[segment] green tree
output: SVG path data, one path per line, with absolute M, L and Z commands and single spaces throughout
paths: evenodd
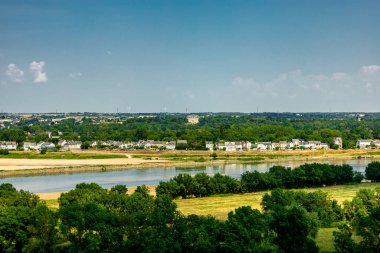
M 372 162 L 367 165 L 365 173 L 366 173 L 366 178 L 374 182 L 379 182 L 380 180 L 380 162 Z
M 282 251 L 286 252 L 317 252 L 319 251 L 318 247 L 313 239 L 316 235 L 318 228 L 318 223 L 315 217 L 308 213 L 304 208 L 295 206 L 289 206 L 284 208 L 279 209 L 275 212 L 271 213 L 270 224 L 271 229 L 275 232 L 276 235 L 274 241 Z

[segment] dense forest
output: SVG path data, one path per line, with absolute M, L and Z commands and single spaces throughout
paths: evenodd
M 221 221 L 210 216 L 184 215 L 179 212 L 171 196 L 164 194 L 150 195 L 147 186 L 139 186 L 133 194 L 128 194 L 127 186 L 117 185 L 109 189 L 105 189 L 94 183 L 81 183 L 74 189 L 59 196 L 59 209 L 50 209 L 35 195 L 22 190 L 18 191 L 10 184 L 0 184 L 0 251 L 5 252 L 316 252 L 320 251 L 314 239 L 320 227 L 339 227 L 339 231 L 333 232 L 336 252 L 379 252 L 380 247 L 380 189 L 372 190 L 360 190 L 351 201 L 345 201 L 343 207 L 322 191 L 309 192 L 275 189 L 263 196 L 261 204 L 262 212 L 247 206 L 240 207 L 229 213 L 227 220 Z M 380 163 L 374 163 L 366 169 L 367 175 L 376 181 L 380 167 Z M 352 238 L 353 231 L 362 238 L 359 242 Z M 348 179 L 340 178 L 347 183 Z
M 71 119 L 63 120 L 58 123 L 47 121 L 40 122 L 36 119 L 23 120 L 15 124 L 0 129 L 0 140 L 8 140 L 22 142 L 26 140 L 33 141 L 57 141 L 57 139 L 49 139 L 47 132 L 51 132 L 53 136 L 62 135 L 58 138 L 69 140 L 93 141 L 98 140 L 134 141 L 141 140 L 161 140 L 168 141 L 184 139 L 188 140 L 189 149 L 205 149 L 205 141 L 232 141 L 243 140 L 255 142 L 262 141 L 289 141 L 295 138 L 310 140 L 318 140 L 332 145 L 333 137 L 343 137 L 343 148 L 354 148 L 357 139 L 380 139 L 380 119 L 376 117 L 369 117 L 359 121 L 352 117 L 326 117 L 319 115 L 307 114 L 298 117 L 285 114 L 261 115 L 234 115 L 222 114 L 201 116 L 199 124 L 193 125 L 187 124 L 186 116 L 169 116 L 160 114 L 153 117 L 128 117 L 108 122 L 94 123 L 92 119 L 84 117 L 80 122 Z

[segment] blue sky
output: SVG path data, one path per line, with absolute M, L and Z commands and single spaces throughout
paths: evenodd
M 0 110 L 11 112 L 49 112 L 53 111 L 70 112 L 82 111 L 115 112 L 118 108 L 120 112 L 185 112 L 187 107 L 190 112 L 207 111 L 239 111 L 244 112 L 267 111 L 334 111 L 380 111 L 380 1 L 270 1 L 79 1 L 13 1 L 1 0 L 0 8 Z

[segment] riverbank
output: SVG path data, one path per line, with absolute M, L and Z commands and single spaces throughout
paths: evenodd
M 380 159 L 380 151 L 374 150 L 306 150 L 302 151 L 260 151 L 226 152 L 220 151 L 216 153 L 215 159 L 210 156 L 214 152 L 208 151 L 139 151 L 132 152 L 114 151 L 85 151 L 60 153 L 60 159 L 42 158 L 36 159 L 14 158 L 0 158 L 0 178 L 27 176 L 33 176 L 63 174 L 125 170 L 129 169 L 173 166 L 177 167 L 204 166 L 208 166 L 237 163 L 249 163 L 290 161 L 295 161 L 314 162 L 355 159 Z M 90 159 L 91 156 L 106 157 L 119 156 L 124 158 L 118 158 Z M 72 153 L 72 157 L 79 156 L 86 157 L 86 159 L 64 159 Z

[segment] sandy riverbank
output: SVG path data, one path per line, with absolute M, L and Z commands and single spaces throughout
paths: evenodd
M 93 151 L 77 152 L 81 153 L 110 154 L 122 154 L 126 158 L 92 159 L 20 159 L 0 158 L 0 178 L 23 176 L 60 174 L 107 171 L 124 170 L 132 168 L 143 168 L 169 166 L 185 167 L 196 166 L 217 165 L 231 163 L 244 163 L 265 162 L 290 160 L 297 161 L 313 161 L 318 162 L 324 160 L 340 160 L 351 159 L 359 157 L 369 157 L 375 159 L 380 159 L 380 151 L 356 150 L 344 150 L 312 151 L 306 150 L 304 151 L 273 151 L 259 152 L 255 151 L 247 152 L 228 152 L 218 151 L 218 160 L 211 160 L 210 155 L 213 152 L 207 151 L 172 151 L 162 152 L 152 151 L 134 152 L 112 151 Z M 197 158 L 203 157 L 203 161 L 194 161 Z M 178 156 L 179 159 L 173 159 L 173 156 Z
M 165 163 L 169 162 L 163 159 L 157 160 L 148 160 L 140 158 L 129 158 L 124 158 L 97 159 L 16 159 L 0 158 L 0 170 L 3 171 L 26 170 L 31 169 L 52 168 L 67 167 L 97 166 L 106 165 L 104 166 L 121 165 L 134 165 L 156 163 Z

